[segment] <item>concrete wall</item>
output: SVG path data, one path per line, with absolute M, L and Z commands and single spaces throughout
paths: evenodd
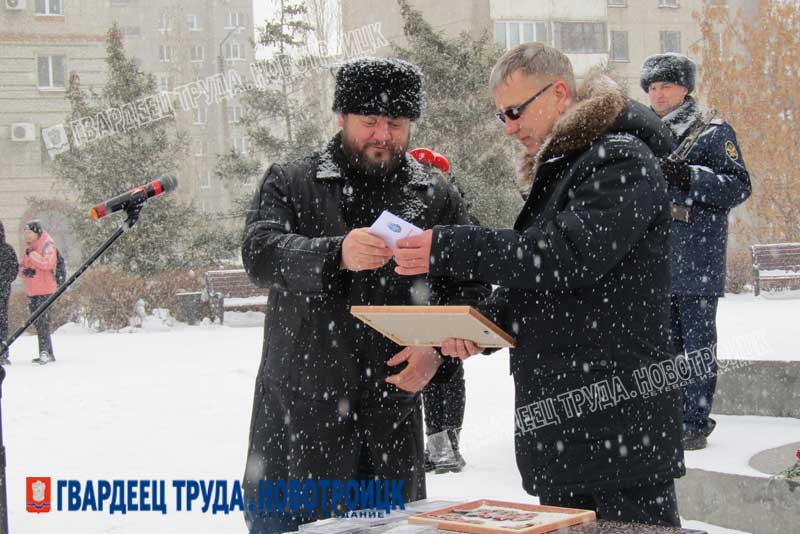
M 736 361 L 736 368 L 725 369 L 726 360 L 722 360 L 713 406 L 713 413 L 733 415 L 750 415 L 800 418 L 800 362 L 758 361 Z
M 688 469 L 685 477 L 676 480 L 676 488 L 680 515 L 684 518 L 697 520 L 724 527 L 755 534 L 786 534 L 797 531 L 800 520 L 800 483 L 778 478 L 759 478 L 693 469 Z

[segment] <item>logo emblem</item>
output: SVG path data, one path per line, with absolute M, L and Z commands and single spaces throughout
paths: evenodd
M 733 142 L 729 140 L 726 142 L 725 147 L 728 157 L 734 161 L 738 161 L 739 157 L 736 147 Z
M 392 231 L 396 233 L 400 233 L 402 230 L 401 226 L 395 223 L 388 223 L 388 228 Z
M 42 137 L 50 159 L 52 159 L 57 155 L 69 150 L 69 144 L 66 131 L 63 125 L 59 124 L 51 127 L 42 129 Z
M 50 512 L 51 508 L 51 477 L 26 477 L 26 511 L 33 513 L 41 513 Z

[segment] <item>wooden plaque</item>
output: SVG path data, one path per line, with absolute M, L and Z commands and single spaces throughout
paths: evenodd
M 408 522 L 418 524 L 431 524 L 442 530 L 478 534 L 540 534 L 583 523 L 596 521 L 595 511 L 490 500 L 485 499 L 452 506 L 410 517 Z
M 475 309 L 469 306 L 352 306 L 351 313 L 356 317 L 398 344 L 404 346 L 441 346 L 442 342 L 449 338 L 469 339 L 481 347 L 494 348 L 515 347 L 514 339 Z

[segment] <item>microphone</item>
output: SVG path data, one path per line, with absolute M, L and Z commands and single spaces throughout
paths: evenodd
M 155 197 L 167 192 L 173 191 L 177 186 L 177 179 L 173 176 L 163 176 L 144 185 L 133 188 L 124 193 L 97 205 L 91 211 L 91 216 L 95 219 L 100 219 L 112 213 L 142 204 L 152 197 Z

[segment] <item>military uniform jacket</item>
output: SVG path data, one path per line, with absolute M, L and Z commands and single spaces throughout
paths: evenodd
M 674 219 L 671 230 L 673 255 L 672 264 L 672 293 L 677 295 L 714 296 L 723 296 L 725 287 L 728 216 L 730 210 L 746 200 L 751 195 L 751 182 L 733 128 L 721 119 L 714 119 L 700 137 L 686 158 L 691 170 L 691 187 L 688 192 L 675 187 L 669 188 L 673 204 L 689 207 L 689 223 Z M 700 112 L 691 98 L 687 98 L 685 104 L 662 119 L 673 133 L 673 149 L 677 147 L 692 130 L 692 125 L 702 118 Z

